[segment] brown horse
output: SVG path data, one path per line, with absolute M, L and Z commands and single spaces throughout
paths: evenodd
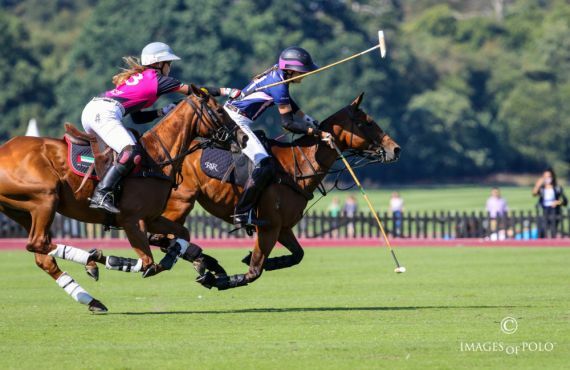
M 189 244 L 189 234 L 186 228 L 161 216 L 172 188 L 179 178 L 182 164 L 191 147 L 193 139 L 198 136 L 209 137 L 216 131 L 226 129 L 225 122 L 232 122 L 218 104 L 207 94 L 192 85 L 192 94 L 152 129 L 143 135 L 140 140 L 147 153 L 149 162 L 161 171 L 165 178 L 148 178 L 128 177 L 123 183 L 119 206 L 121 213 L 116 216 L 115 225 L 123 228 L 131 245 L 140 258 L 136 259 L 112 257 L 103 258 L 101 254 L 89 253 L 78 248 L 52 243 L 50 229 L 56 212 L 83 222 L 106 224 L 109 216 L 102 211 L 89 208 L 89 198 L 95 184 L 91 179 L 78 191 L 82 178 L 72 173 L 67 161 L 68 149 L 64 140 L 51 138 L 15 137 L 0 147 L 0 211 L 23 226 L 29 233 L 26 249 L 34 253 L 37 266 L 44 270 L 69 294 L 78 302 L 88 305 L 90 312 L 107 312 L 106 306 L 92 297 L 66 273 L 61 271 L 53 257 L 65 259 L 84 264 L 96 262 L 106 263 L 106 268 L 135 272 L 140 271 L 152 276 L 170 266 L 155 265 L 146 232 L 173 233 L 185 250 L 180 253 L 183 258 L 193 260 L 201 253 L 199 247 Z
M 292 266 L 299 263 L 303 257 L 303 251 L 294 234 L 292 229 L 301 219 L 309 197 L 321 182 L 337 158 L 337 152 L 315 138 L 306 136 L 291 143 L 273 143 L 272 153 L 277 163 L 278 177 L 294 179 L 290 187 L 283 182 L 271 184 L 263 193 L 258 204 L 258 218 L 268 221 L 267 225 L 257 227 L 257 237 L 253 252 L 242 261 L 249 265 L 249 271 L 245 274 L 229 276 L 215 276 L 209 273 L 200 280 L 205 287 L 214 286 L 221 290 L 246 285 L 259 277 L 263 270 L 273 270 Z M 241 191 L 236 185 L 225 183 L 207 176 L 200 168 L 201 149 L 186 157 L 182 172 L 184 180 L 170 198 L 163 216 L 182 225 L 197 200 L 210 213 L 230 223 L 233 212 Z M 350 149 L 385 162 L 392 162 L 399 158 L 400 147 L 371 118 L 359 108 L 363 93 L 349 105 L 331 116 L 321 124 L 320 129 L 331 133 L 340 150 Z M 287 256 L 267 258 L 278 240 L 293 254 Z

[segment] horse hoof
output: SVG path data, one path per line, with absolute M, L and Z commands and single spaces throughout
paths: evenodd
M 245 230 L 248 236 L 253 236 L 253 234 L 255 230 L 256 229 L 252 226 L 247 225 L 246 227 L 245 225 Z
M 211 289 L 216 283 L 216 277 L 210 272 L 206 272 L 206 273 L 196 278 L 196 282 L 197 282 L 203 286 L 208 289 Z
M 161 272 L 162 270 L 161 266 L 156 264 L 153 264 L 147 268 L 142 274 L 142 277 L 145 278 L 151 277 Z
M 97 299 L 93 299 L 89 304 L 88 307 L 89 311 L 90 311 L 94 314 L 100 314 L 107 313 L 108 311 L 107 307 L 99 301 Z
M 205 268 L 217 276 L 222 275 L 227 275 L 226 271 L 225 270 L 219 263 L 216 259 L 206 254 L 203 254 L 203 258 L 202 258 L 205 265 Z M 203 271 L 202 273 L 198 273 L 203 276 Z
M 85 268 L 85 270 L 88 276 L 92 278 L 94 281 L 98 281 L 99 279 L 99 270 L 97 266 L 92 266 L 86 265 Z
M 241 261 L 243 263 L 248 266 L 250 265 L 252 253 L 250 250 L 249 254 L 244 257 Z
M 105 263 L 105 259 L 101 250 L 94 248 L 89 251 L 89 256 L 87 262 L 87 263 L 94 262 Z

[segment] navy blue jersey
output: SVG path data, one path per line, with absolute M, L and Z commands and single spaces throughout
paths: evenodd
M 285 79 L 281 69 L 275 69 L 263 76 L 250 82 L 242 91 L 246 95 L 243 99 L 230 101 L 229 103 L 237 108 L 252 120 L 256 119 L 269 107 L 273 105 L 291 105 L 296 110 L 296 105 L 291 98 L 289 94 L 289 88 L 288 84 L 283 84 L 264 89 L 257 92 L 251 92 L 256 89 Z

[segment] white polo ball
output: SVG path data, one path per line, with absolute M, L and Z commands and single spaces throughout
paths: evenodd
M 406 272 L 406 268 L 402 266 L 398 267 L 394 270 L 397 273 L 402 273 Z

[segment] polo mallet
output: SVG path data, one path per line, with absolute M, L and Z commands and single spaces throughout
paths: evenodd
M 386 46 L 385 41 L 384 34 L 383 30 L 378 30 L 378 44 L 366 50 L 331 64 L 325 66 L 310 72 L 305 73 L 301 75 L 281 81 L 267 85 L 259 87 L 255 89 L 256 92 L 264 89 L 286 83 L 312 75 L 323 71 L 368 53 L 376 49 L 380 49 L 381 58 L 384 58 L 386 54 Z
M 387 246 L 394 260 L 397 267 L 394 271 L 397 273 L 402 273 L 406 271 L 405 267 L 400 265 L 398 260 L 386 234 L 382 224 L 368 197 L 350 165 L 337 146 L 333 141 L 332 143 L 337 153 L 350 173 L 367 203 L 378 224 Z

